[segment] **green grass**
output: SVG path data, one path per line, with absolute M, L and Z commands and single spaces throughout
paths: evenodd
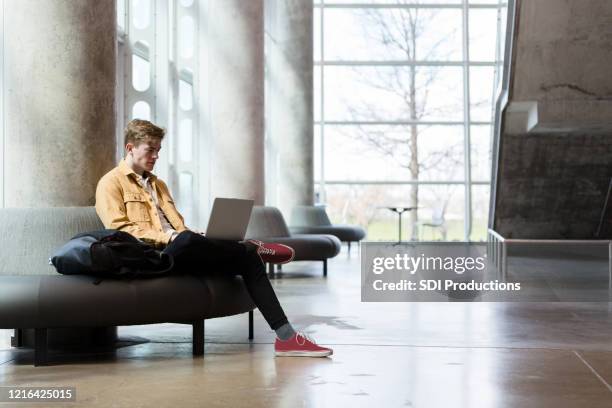
M 398 226 L 397 222 L 389 221 L 378 221 L 371 223 L 367 230 L 366 240 L 373 241 L 394 241 L 398 239 Z M 447 232 L 446 240 L 451 241 L 455 240 L 464 241 L 464 224 L 463 220 L 451 220 L 446 222 Z M 475 241 L 486 240 L 486 233 L 487 227 L 486 220 L 473 220 L 472 229 L 471 240 Z M 425 227 L 420 233 L 420 239 L 423 241 L 442 240 L 442 234 L 438 228 Z M 403 223 L 402 228 L 402 239 L 407 240 L 410 238 L 409 233 L 409 229 L 407 225 Z

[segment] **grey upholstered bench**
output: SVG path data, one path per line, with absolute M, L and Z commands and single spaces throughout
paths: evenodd
M 70 328 L 112 328 L 116 334 L 116 326 L 149 324 L 170 322 L 191 324 L 193 328 L 193 355 L 204 354 L 204 319 L 226 316 L 249 312 L 249 339 L 253 338 L 253 303 L 240 277 L 181 275 L 125 280 L 106 279 L 94 286 L 95 277 L 81 275 L 61 275 L 47 262 L 52 253 L 77 233 L 104 228 L 92 207 L 70 207 L 64 208 L 16 209 L 0 209 L 0 329 L 16 329 L 11 345 L 19 347 L 24 345 L 24 332 L 34 332 L 34 365 L 44 365 L 47 361 L 47 335 L 49 329 Z
M 254 206 L 246 235 L 249 238 L 258 239 L 287 245 L 292 247 L 295 251 L 295 256 L 294 261 L 323 261 L 323 275 L 327 277 L 327 260 L 337 255 L 341 248 L 341 243 L 335 236 L 327 234 L 293 234 L 289 231 L 282 214 L 277 208 L 269 206 Z M 272 265 L 269 265 L 270 272 L 274 271 Z
M 332 224 L 326 212 L 324 207 L 314 206 L 295 206 L 292 211 L 289 229 L 292 234 L 327 234 L 336 236 L 341 242 L 347 242 L 349 253 L 351 246 L 351 242 L 359 242 L 366 236 L 366 232 L 361 226 L 338 224 Z

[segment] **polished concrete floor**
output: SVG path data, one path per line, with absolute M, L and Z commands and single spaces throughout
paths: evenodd
M 605 303 L 360 303 L 359 261 L 355 252 L 350 257 L 345 251 L 329 263 L 329 277 L 321 277 L 321 263 L 297 263 L 285 266 L 282 276 L 272 281 L 293 324 L 315 338 L 319 343 L 332 346 L 335 354 L 330 358 L 274 358 L 273 351 L 274 334 L 256 311 L 254 342 L 247 341 L 247 315 L 206 321 L 206 344 L 204 357 L 191 357 L 191 326 L 173 324 L 121 327 L 119 333 L 123 338 L 140 340 L 139 344 L 119 348 L 114 353 L 95 353 L 51 354 L 53 366 L 32 367 L 32 351 L 9 348 L 10 331 L 0 331 L 0 381 L 1 385 L 55 386 L 76 386 L 78 403 L 50 403 L 46 406 L 119 407 L 367 407 L 612 407 L 612 304 Z M 15 407 L 42 406 L 38 404 L 18 403 Z M 579 271 L 581 263 L 564 263 Z

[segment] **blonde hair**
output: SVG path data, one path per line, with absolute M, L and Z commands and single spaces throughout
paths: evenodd
M 134 119 L 129 122 L 124 132 L 124 147 L 127 143 L 131 143 L 136 146 L 151 139 L 158 139 L 161 141 L 165 135 L 165 130 L 155 125 L 150 121 L 138 119 Z

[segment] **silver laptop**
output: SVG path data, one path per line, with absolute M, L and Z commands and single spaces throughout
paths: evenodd
M 220 198 L 215 198 L 213 205 L 206 232 L 207 237 L 215 239 L 231 240 L 240 241 L 244 239 L 249 222 L 254 202 L 254 200 L 242 199 Z

